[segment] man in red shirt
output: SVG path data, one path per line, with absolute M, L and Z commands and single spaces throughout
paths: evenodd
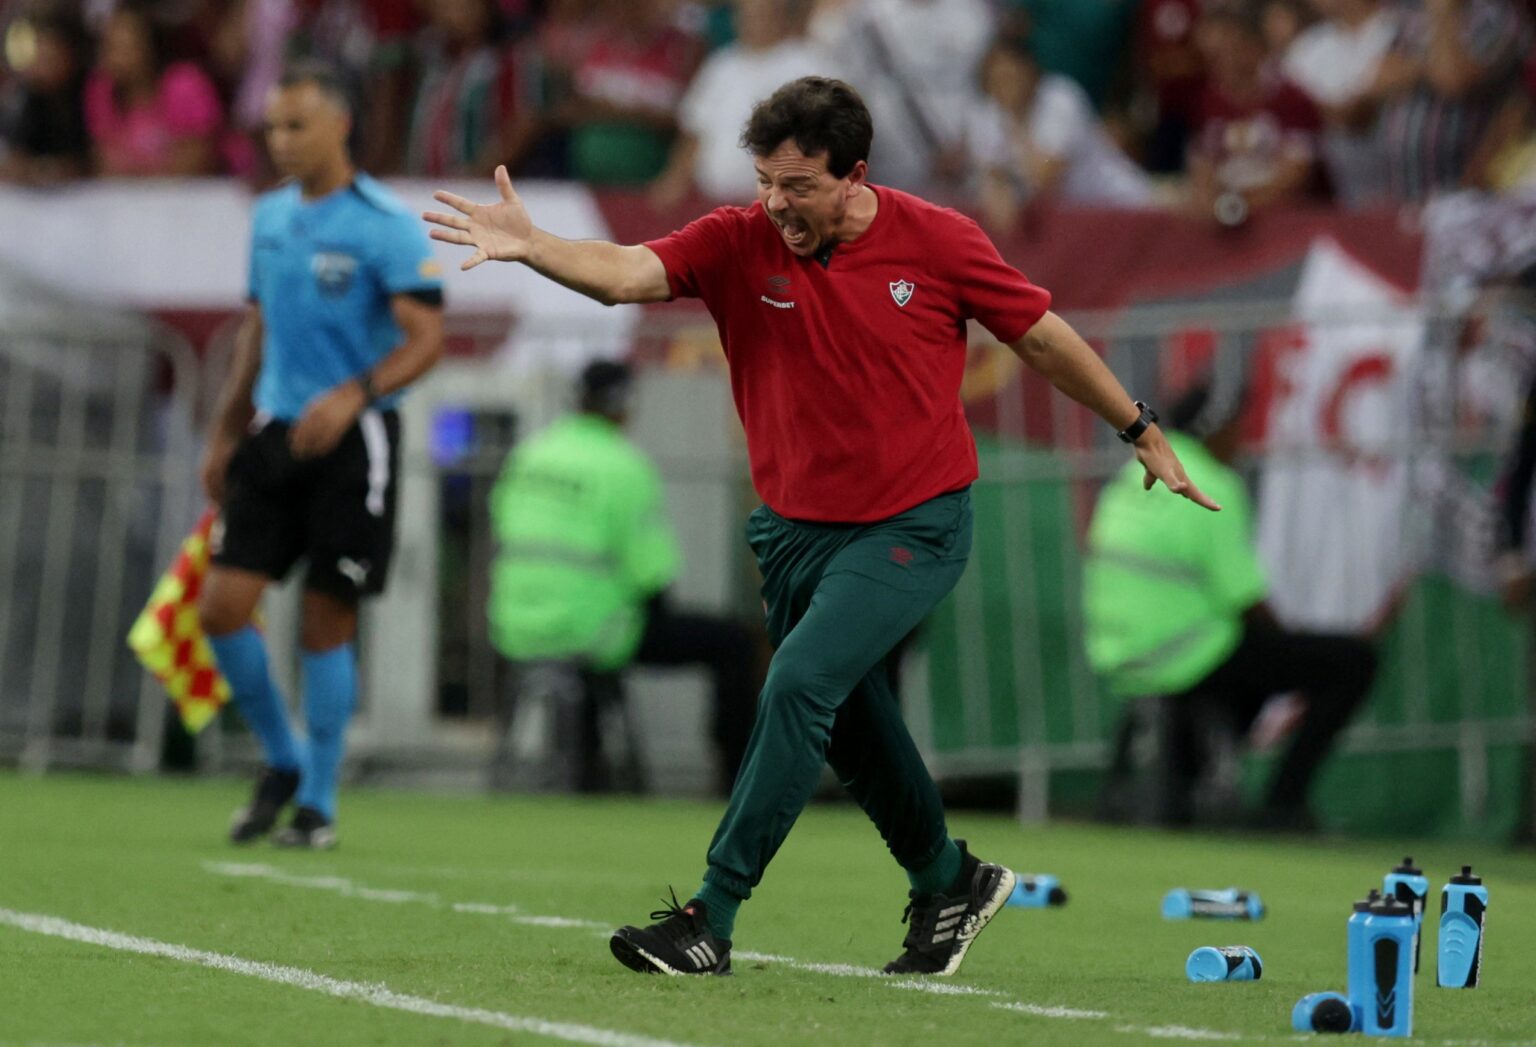
M 904 724 L 884 666 L 889 653 L 957 582 L 970 551 L 972 519 L 968 485 L 977 477 L 977 453 L 959 401 L 968 319 L 975 318 L 1056 386 L 1118 428 L 1155 481 L 1209 508 L 1218 508 L 1190 482 L 1146 406 L 1134 403 L 1093 350 L 1048 308 L 1050 296 L 1005 263 L 973 220 L 867 180 L 870 115 L 855 90 L 838 80 L 810 77 L 791 82 L 755 108 L 742 136 L 758 170 L 759 202 L 750 208 L 721 207 L 664 239 L 636 246 L 559 239 L 533 226 L 503 167 L 495 173 L 502 201 L 483 206 L 442 191 L 435 196 L 460 214 L 427 213 L 435 239 L 476 248 L 463 269 L 488 260 L 517 261 L 602 303 L 657 302 L 684 295 L 701 297 L 717 321 L 746 435 L 753 478 L 764 503 L 750 518 L 746 534 L 761 567 L 769 633 L 776 646 L 744 764 L 710 849 L 703 885 L 687 906 L 672 905 L 649 928 L 622 927 L 610 939 L 614 955 L 632 969 L 677 974 L 728 974 L 733 920 L 816 787 L 825 761 L 869 815 L 912 882 L 904 951 L 885 972 L 953 975 L 972 941 L 1009 897 L 1015 874 L 974 857 L 947 833 L 940 797 Z

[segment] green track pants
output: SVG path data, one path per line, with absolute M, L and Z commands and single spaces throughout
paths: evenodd
M 904 868 L 919 869 L 935 859 L 948 838 L 939 793 L 908 732 L 887 674 L 886 656 L 958 582 L 971 548 L 972 512 L 968 489 L 941 495 L 896 516 L 870 524 L 816 524 L 788 520 L 761 506 L 749 518 L 746 537 L 761 567 L 767 627 L 775 648 L 746 755 L 725 813 L 709 849 L 706 882 L 739 898 L 747 899 L 816 787 L 826 762 L 875 824 L 894 857 Z

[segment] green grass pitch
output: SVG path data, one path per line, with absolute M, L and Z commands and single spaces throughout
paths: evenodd
M 1102 1044 L 1291 1041 L 1290 1007 L 1304 992 L 1345 988 L 1344 926 L 1351 902 L 1410 851 L 1439 885 L 1464 861 L 1483 872 L 1491 894 L 1482 988 L 1468 992 L 1435 989 L 1431 924 L 1413 1004 L 1418 1043 L 1536 1042 L 1536 865 L 1530 854 L 1401 841 L 1319 842 L 1062 826 L 1023 828 L 1003 817 L 956 813 L 951 829 L 987 859 L 1061 876 L 1072 898 L 1060 911 L 1005 909 L 974 946 L 959 977 L 932 985 L 869 976 L 899 950 L 906 882 L 861 814 L 845 806 L 815 806 L 804 815 L 737 924 L 735 978 L 686 980 L 635 975 L 610 958 L 604 928 L 644 920 L 670 882 L 683 898 L 695 887 L 719 806 L 672 801 L 493 798 L 361 790 L 343 794 L 341 849 L 320 855 L 224 844 L 225 819 L 246 793 L 237 782 L 0 775 L 0 1045 L 481 1044 L 544 1042 L 710 1044 Z M 1172 886 L 1256 888 L 1271 910 L 1262 923 L 1164 922 L 1157 913 L 1162 892 Z M 1192 947 L 1238 943 L 1255 946 L 1266 963 L 1260 983 L 1190 985 L 1182 965 Z

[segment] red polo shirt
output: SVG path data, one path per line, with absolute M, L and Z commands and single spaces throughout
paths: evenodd
M 835 248 L 827 264 L 793 255 L 759 205 L 717 209 L 649 246 L 666 267 L 673 297 L 699 297 L 714 316 L 729 363 L 734 400 L 745 429 L 754 485 L 765 503 L 784 517 L 813 521 L 868 522 L 888 518 L 940 494 L 964 487 L 977 477 L 977 456 L 959 396 L 967 349 L 966 320 L 974 318 L 1005 344 L 1025 334 L 1049 307 L 1050 295 L 1005 263 L 975 221 L 897 190 L 878 187 L 878 213 L 864 234 Z

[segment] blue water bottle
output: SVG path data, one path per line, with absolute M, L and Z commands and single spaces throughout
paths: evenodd
M 1363 990 L 1357 989 L 1357 977 L 1355 973 L 1356 956 L 1364 956 L 1366 950 L 1365 939 L 1365 930 L 1371 907 L 1377 904 L 1381 897 L 1380 892 L 1373 888 L 1368 893 L 1367 898 L 1354 902 L 1347 926 L 1347 967 L 1348 971 L 1347 996 L 1358 1013 L 1358 1004 Z M 1359 981 L 1359 986 L 1363 986 L 1365 981 Z
M 1261 979 L 1263 968 L 1262 960 L 1255 950 L 1248 946 L 1237 945 L 1218 947 L 1208 946 L 1196 948 L 1188 957 L 1186 963 L 1186 975 L 1191 982 L 1220 982 L 1255 981 Z
M 1420 964 L 1423 919 L 1426 907 L 1429 882 L 1420 869 L 1416 868 L 1411 857 L 1404 857 L 1402 864 L 1385 875 L 1383 883 L 1383 894 L 1397 899 L 1409 905 L 1415 919 L 1414 954 L 1413 970 L 1417 974 Z
M 1233 888 L 1221 890 L 1193 890 L 1178 888 L 1169 891 L 1163 898 L 1161 912 L 1165 919 L 1209 918 L 1251 920 L 1263 919 L 1265 908 L 1258 894 Z
M 1472 873 L 1472 866 L 1463 866 L 1461 873 L 1451 878 L 1442 891 L 1442 915 L 1440 920 L 1437 965 L 1437 984 L 1442 987 L 1465 988 L 1477 987 L 1480 979 L 1481 952 L 1488 893 L 1480 878 Z
M 1294 1006 L 1292 1016 L 1293 1029 L 1300 1032 L 1345 1033 L 1356 1031 L 1359 1027 L 1359 1016 L 1357 1011 L 1346 997 L 1336 992 L 1317 992 L 1305 996 Z
M 1042 908 L 1060 906 L 1066 903 L 1067 895 L 1058 878 L 1048 874 L 1028 874 L 1016 873 L 1016 884 L 1006 903 L 1011 907 Z
M 1360 1030 L 1368 1035 L 1402 1037 L 1411 1036 L 1413 995 L 1412 946 L 1415 924 L 1410 907 L 1394 898 L 1378 896 L 1363 911 L 1357 906 L 1349 925 L 1348 985 L 1350 1002 L 1360 1013 Z

